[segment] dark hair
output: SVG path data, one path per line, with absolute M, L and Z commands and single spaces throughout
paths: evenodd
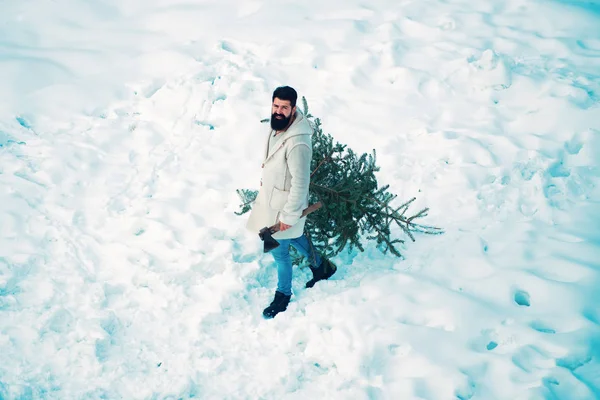
M 297 95 L 296 90 L 291 87 L 287 86 L 282 86 L 275 89 L 273 93 L 272 102 L 277 98 L 281 100 L 285 100 L 290 101 L 292 107 L 296 107 Z

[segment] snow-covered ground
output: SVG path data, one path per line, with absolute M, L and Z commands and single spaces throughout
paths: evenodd
M 386 1 L 144 0 L 74 1 L 11 0 L 0 2 L 0 399 L 471 399 L 600 399 L 600 5 L 599 1 L 504 0 L 472 2 L 461 0 Z M 419 237 L 404 248 L 405 260 L 382 254 L 370 244 L 365 252 L 337 256 L 338 274 L 306 291 L 307 270 L 296 270 L 293 301 L 286 312 L 267 322 L 260 313 L 272 299 L 277 278 L 271 255 L 262 255 L 259 238 L 244 229 L 246 218 L 234 215 L 239 203 L 235 188 L 257 188 L 264 137 L 272 90 L 283 83 L 295 87 L 330 134 L 359 152 L 377 151 L 381 180 L 403 199 L 418 196 L 418 205 L 432 208 L 426 222 L 444 228 L 444 236 Z

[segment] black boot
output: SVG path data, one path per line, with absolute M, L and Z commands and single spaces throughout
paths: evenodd
M 336 272 L 337 268 L 332 262 L 322 257 L 320 265 L 316 268 L 310 267 L 313 275 L 313 279 L 309 280 L 306 284 L 306 288 L 312 288 L 315 284 L 317 282 L 321 280 L 325 280 L 329 278 Z
M 286 310 L 290 300 L 291 296 L 286 295 L 278 291 L 276 291 L 274 299 L 269 306 L 263 312 L 263 316 L 266 318 L 274 318 L 277 314 Z

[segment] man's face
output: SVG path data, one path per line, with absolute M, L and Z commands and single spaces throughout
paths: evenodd
M 271 126 L 273 130 L 279 131 L 285 129 L 288 125 L 292 116 L 296 109 L 296 107 L 292 107 L 289 100 L 282 100 L 276 97 L 273 102 L 272 107 Z

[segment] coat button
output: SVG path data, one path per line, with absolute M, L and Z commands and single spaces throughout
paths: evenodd
M 261 168 L 264 168 L 264 162 L 261 166 Z

